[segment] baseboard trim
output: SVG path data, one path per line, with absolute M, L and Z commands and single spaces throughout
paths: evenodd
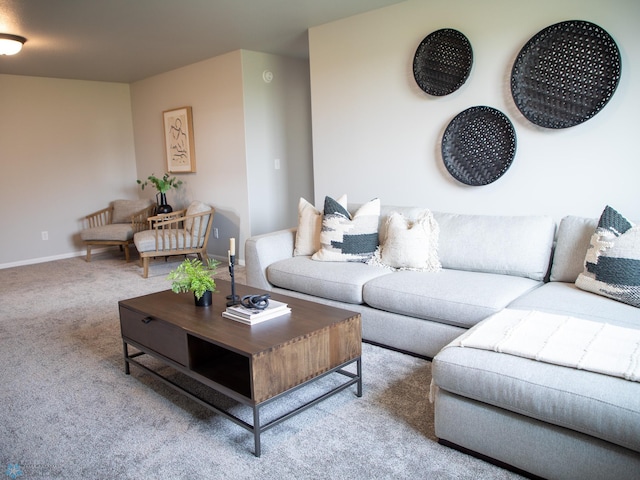
M 19 261 L 0 264 L 0 269 L 3 269 L 16 267 L 36 264 L 65 259 L 77 257 L 86 255 L 86 251 L 80 251 L 51 256 L 28 259 Z M 106 247 L 105 248 L 92 250 L 92 253 L 99 253 L 106 250 Z
M 445 439 L 438 439 L 438 443 L 444 446 L 448 447 L 492 464 L 532 480 L 547 480 L 542 477 L 540 477 L 513 466 L 504 462 L 494 459 L 488 456 L 474 451 L 456 444 Z
M 86 256 L 86 250 L 51 256 L 35 258 L 1 264 L 0 265 L 0 270 L 10 268 L 30 265 L 65 259 L 83 256 Z M 102 247 L 100 248 L 92 248 L 92 255 L 102 253 L 117 247 Z M 208 253 L 209 257 L 214 258 L 222 263 L 227 264 L 227 257 L 219 255 L 212 255 Z M 245 262 L 244 259 L 238 259 L 237 265 L 241 266 L 245 266 Z M 137 251 L 134 252 L 137 256 Z

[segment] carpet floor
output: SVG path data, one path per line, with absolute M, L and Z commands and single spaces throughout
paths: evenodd
M 152 262 L 149 279 L 142 279 L 138 262 L 125 263 L 117 250 L 94 255 L 91 264 L 80 257 L 0 270 L 0 386 L 0 467 L 7 478 L 126 479 L 386 479 L 391 478 L 454 479 L 516 479 L 520 476 L 438 444 L 433 431 L 433 407 L 428 400 L 431 364 L 427 361 L 367 344 L 363 345 L 363 398 L 356 397 L 354 386 L 262 434 L 262 457 L 253 456 L 253 434 L 179 394 L 133 365 L 129 377 L 124 373 L 117 301 L 170 288 L 166 275 L 180 260 Z M 261 414 L 265 420 L 331 387 L 336 380 L 331 376 L 268 405 Z M 251 418 L 251 409 L 222 398 L 167 368 L 165 374 L 232 410 L 236 415 Z M 227 268 L 220 268 L 219 278 L 228 277 Z M 241 268 L 235 279 L 243 280 Z

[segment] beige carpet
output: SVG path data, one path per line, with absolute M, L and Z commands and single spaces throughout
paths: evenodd
M 363 398 L 358 398 L 353 387 L 262 434 L 262 458 L 253 457 L 253 434 L 186 398 L 133 366 L 130 376 L 124 375 L 117 301 L 170 288 L 166 277 L 172 262 L 154 261 L 148 279 L 143 279 L 137 262 L 126 264 L 117 251 L 96 255 L 89 264 L 82 257 L 1 270 L 0 295 L 0 403 L 2 410 L 0 425 L 0 468 L 19 467 L 24 479 L 64 478 L 71 479 L 357 479 L 509 479 L 521 477 L 436 443 L 433 430 L 433 409 L 427 398 L 430 379 L 430 362 L 367 344 L 363 345 Z M 331 376 L 271 404 L 263 412 L 266 419 L 330 388 L 335 380 Z M 174 380 L 199 390 L 199 394 L 225 404 L 239 416 L 250 415 L 248 408 L 220 397 L 173 371 Z M 220 277 L 227 275 L 226 266 L 220 269 Z

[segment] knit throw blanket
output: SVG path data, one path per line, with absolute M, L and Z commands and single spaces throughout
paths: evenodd
M 479 324 L 452 342 L 449 346 L 470 347 L 514 355 L 563 366 L 581 369 L 640 382 L 640 330 L 631 329 L 577 318 L 534 311 L 516 310 L 505 309 Z

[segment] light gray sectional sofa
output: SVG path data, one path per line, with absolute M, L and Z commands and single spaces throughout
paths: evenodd
M 504 309 L 534 310 L 577 317 L 640 330 L 640 309 L 578 288 L 573 284 L 583 268 L 585 255 L 598 220 L 566 216 L 557 228 L 550 216 L 485 216 L 432 212 L 440 228 L 438 254 L 443 268 L 440 272 L 394 271 L 361 263 L 313 261 L 309 256 L 294 256 L 295 228 L 249 238 L 244 246 L 248 285 L 261 290 L 274 291 L 362 313 L 363 340 L 433 359 L 433 389 L 436 433 L 441 442 L 544 478 L 640 478 L 640 383 L 597 373 L 550 364 L 492 351 L 452 346 L 452 342 L 470 328 Z M 382 206 L 379 235 L 381 244 L 385 239 L 384 220 L 394 210 L 414 219 L 423 208 Z

